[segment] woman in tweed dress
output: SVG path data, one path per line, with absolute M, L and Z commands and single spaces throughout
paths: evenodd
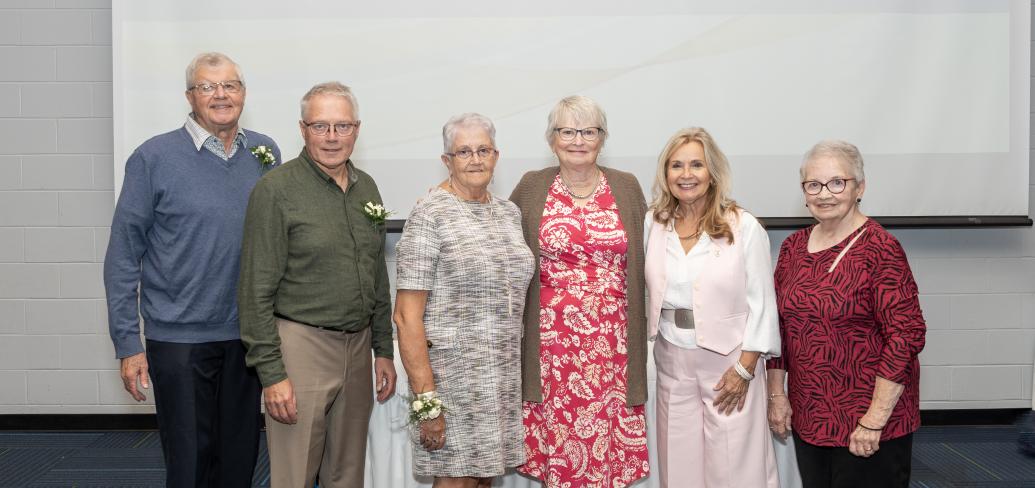
M 513 203 L 493 196 L 487 189 L 499 154 L 495 147 L 495 129 L 489 118 L 476 114 L 465 114 L 451 118 L 443 127 L 444 153 L 441 157 L 450 177 L 435 188 L 412 210 L 397 247 L 397 289 L 395 313 L 401 355 L 412 393 L 434 392 L 447 410 L 437 418 L 420 424 L 419 447 L 414 447 L 414 475 L 435 477 L 434 487 L 464 487 L 489 486 L 493 477 L 525 462 L 521 408 L 521 355 L 522 315 L 526 293 L 533 271 L 533 257 L 522 236 L 519 210 Z

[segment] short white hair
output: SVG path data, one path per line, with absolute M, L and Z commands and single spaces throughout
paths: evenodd
M 301 116 L 304 120 L 309 101 L 314 97 L 325 95 L 342 97 L 349 102 L 353 112 L 353 115 L 358 121 L 359 117 L 359 110 L 358 103 L 354 94 L 348 86 L 336 81 L 330 81 L 314 85 L 302 98 L 300 104 Z
M 486 116 L 476 113 L 464 113 L 450 118 L 443 126 L 442 131 L 444 153 L 451 152 L 457 131 L 462 128 L 475 127 L 483 129 L 488 135 L 494 146 L 496 130 L 492 121 Z
M 204 66 L 214 68 L 228 64 L 233 66 L 237 74 L 237 79 L 244 83 L 243 73 L 239 65 L 226 55 L 218 52 L 207 52 L 199 54 L 193 58 L 186 68 L 186 89 L 190 90 L 195 84 L 194 78 L 198 69 Z M 212 80 L 215 81 L 228 81 L 226 80 Z
M 809 162 L 821 157 L 832 157 L 838 159 L 849 166 L 857 183 L 862 183 L 865 181 L 864 164 L 863 158 L 858 148 L 854 145 L 842 140 L 823 140 L 814 145 L 804 156 L 800 168 L 800 178 L 803 182 L 805 178 L 806 167 Z
M 552 144 L 556 135 L 556 130 L 561 120 L 568 116 L 587 126 L 595 126 L 601 128 L 603 132 L 601 139 L 601 143 L 605 142 L 609 134 L 607 126 L 607 119 L 604 111 L 597 102 L 588 97 L 579 95 L 573 95 L 561 99 L 553 108 L 548 116 L 548 126 L 545 134 L 548 143 Z

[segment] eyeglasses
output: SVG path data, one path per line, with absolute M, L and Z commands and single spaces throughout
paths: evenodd
M 236 80 L 228 80 L 223 82 L 211 83 L 200 83 L 190 87 L 188 91 L 195 90 L 204 95 L 210 95 L 216 92 L 216 88 L 221 86 L 226 93 L 231 94 L 239 93 L 243 88 L 243 82 Z
M 593 141 L 599 138 L 604 131 L 602 128 L 596 127 L 589 127 L 581 129 L 577 129 L 568 127 L 561 127 L 555 129 L 561 140 L 568 141 L 574 140 L 577 135 L 581 134 L 583 139 L 587 141 Z
M 332 124 L 321 122 L 315 122 L 311 123 L 303 121 L 303 124 L 307 127 L 309 131 L 315 135 L 320 136 L 326 135 L 333 126 L 336 133 L 341 136 L 348 136 L 352 135 L 360 124 L 358 121 L 354 123 L 349 122 Z
M 848 180 L 853 182 L 854 178 L 834 178 L 825 183 L 821 183 L 815 180 L 810 180 L 802 182 L 801 185 L 805 193 L 811 195 L 818 195 L 825 188 L 832 194 L 841 194 L 846 188 Z
M 464 147 L 452 153 L 444 153 L 447 155 L 463 161 L 470 160 L 475 154 L 480 159 L 487 159 L 494 156 L 499 152 L 496 149 L 487 147 L 481 147 L 476 150 Z

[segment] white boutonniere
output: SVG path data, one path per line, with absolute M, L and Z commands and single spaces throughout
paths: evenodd
M 255 156 L 262 166 L 268 166 L 272 167 L 276 162 L 276 158 L 271 148 L 264 145 L 261 145 L 250 148 L 250 152 Z
M 394 212 L 386 209 L 383 205 L 368 201 L 365 205 L 363 210 L 368 219 L 371 221 L 375 228 L 379 225 L 384 223 L 388 217 L 394 214 Z

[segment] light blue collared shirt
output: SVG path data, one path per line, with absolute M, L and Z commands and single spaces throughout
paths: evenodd
M 226 161 L 233 157 L 239 148 L 243 146 L 247 146 L 247 137 L 242 128 L 238 126 L 236 137 L 228 155 L 225 149 L 223 142 L 205 129 L 189 114 L 186 122 L 184 126 L 191 136 L 197 150 L 200 151 L 204 147 L 217 156 Z

